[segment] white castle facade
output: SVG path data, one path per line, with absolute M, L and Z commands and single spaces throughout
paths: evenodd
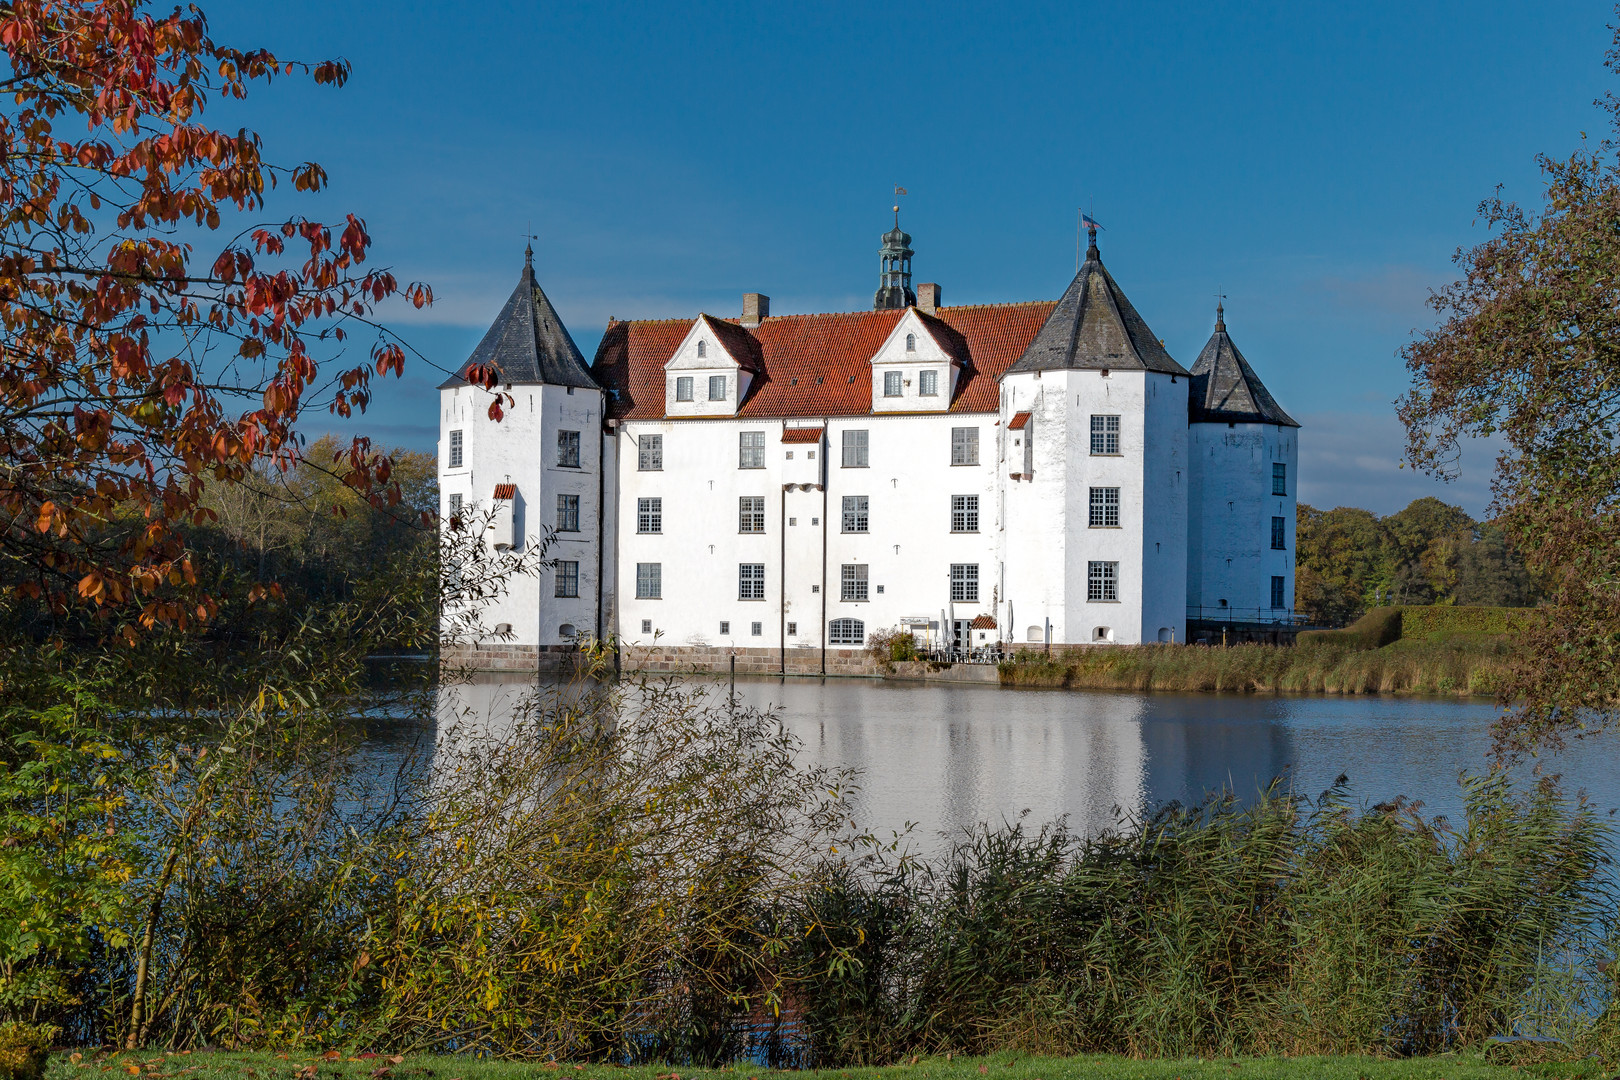
M 589 366 L 526 264 L 518 287 L 466 365 L 441 387 L 439 479 L 445 519 L 478 506 L 491 513 L 490 556 L 544 546 L 544 568 L 519 579 L 483 618 L 491 633 L 466 654 L 476 666 L 530 669 L 556 661 L 585 636 L 616 642 L 628 667 L 719 668 L 738 658 L 738 670 L 843 673 L 871 670 L 867 644 L 875 632 L 910 632 L 927 648 L 971 649 L 1130 644 L 1291 632 L 1298 425 L 1273 400 L 1226 332 L 1223 316 L 1190 371 L 1173 360 L 1102 264 L 1093 232 L 1088 257 L 1058 302 L 944 307 L 936 284 L 912 288 L 910 238 L 897 227 L 883 237 L 881 285 L 870 312 L 772 316 L 766 296 L 745 294 L 741 317 L 611 322 Z M 501 373 L 495 392 L 466 381 L 473 366 Z M 494 392 L 509 395 L 501 422 L 487 416 Z

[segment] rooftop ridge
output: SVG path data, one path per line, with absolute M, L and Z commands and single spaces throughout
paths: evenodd
M 761 319 L 760 325 L 794 319 L 843 318 L 850 317 L 874 318 L 891 316 L 896 309 L 861 309 L 849 311 L 810 312 L 772 314 Z M 689 325 L 701 316 L 733 324 L 741 324 L 741 316 L 723 316 L 701 311 L 693 315 L 652 318 L 613 318 L 608 325 L 626 325 L 649 326 L 671 324 Z M 938 307 L 935 313 L 944 312 L 1023 307 L 1055 304 L 1059 301 L 1049 299 L 1026 300 L 944 305 Z

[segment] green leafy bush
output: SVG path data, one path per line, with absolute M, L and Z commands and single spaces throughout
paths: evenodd
M 0 1025 L 0 1080 L 43 1080 L 51 1044 L 57 1032 L 53 1027 L 11 1021 Z

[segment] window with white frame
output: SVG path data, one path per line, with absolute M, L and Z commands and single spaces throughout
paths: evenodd
M 652 620 L 648 619 L 641 620 L 641 632 L 644 634 L 651 634 L 653 630 Z
M 636 563 L 636 599 L 661 599 L 661 563 Z M 650 626 L 644 624 L 643 632 L 650 632 Z
M 979 564 L 950 564 L 950 593 L 952 602 L 977 602 L 979 595 Z
M 727 396 L 727 377 L 723 375 L 709 376 L 708 383 L 708 400 L 713 401 L 725 401 Z
M 675 378 L 676 392 L 676 402 L 693 402 L 694 388 L 694 378 L 689 376 Z
M 706 341 L 700 339 L 696 344 L 697 356 L 699 358 L 705 358 L 707 354 L 706 347 Z
M 579 522 L 580 496 L 576 494 L 558 494 L 557 499 L 557 523 L 556 528 L 558 532 L 578 532 L 580 527 Z
M 448 496 L 448 512 L 450 517 L 454 518 L 460 515 L 463 505 L 463 495 L 459 493 L 453 493 Z
M 1276 550 L 1286 550 L 1286 521 L 1284 517 L 1274 515 L 1271 520 L 1271 549 Z
M 1272 495 L 1283 496 L 1287 495 L 1287 464 L 1278 462 L 1272 464 Z
M 662 471 L 663 434 L 643 434 L 637 439 L 638 453 L 638 471 Z
M 1118 600 L 1118 563 L 1110 561 L 1089 561 L 1088 565 L 1087 582 L 1088 602 L 1113 602 Z
M 747 431 L 739 433 L 739 469 L 763 469 L 765 465 L 765 433 L 761 431 Z
M 763 564 L 745 563 L 739 565 L 739 600 L 765 600 L 765 568 Z
M 938 396 L 938 372 L 931 369 L 919 372 L 919 396 Z
M 763 635 L 763 623 L 759 621 L 751 622 L 751 636 L 759 637 Z
M 956 466 L 975 466 L 979 464 L 979 429 L 975 427 L 952 427 L 951 432 L 951 465 Z
M 763 496 L 744 496 L 739 498 L 739 533 L 765 533 L 765 500 Z
M 885 397 L 898 397 L 902 395 L 902 374 L 897 371 L 884 372 L 883 384 Z
M 841 588 L 840 599 L 845 602 L 865 602 L 868 598 L 868 564 L 843 564 L 841 568 Z
M 951 532 L 956 533 L 979 532 L 979 497 L 975 495 L 952 495 L 951 500 Z
M 1286 604 L 1286 578 L 1282 576 L 1271 576 L 1271 589 L 1270 606 L 1274 609 L 1284 608 Z
M 454 469 L 463 467 L 464 449 L 464 432 L 458 429 L 449 432 L 448 468 Z
M 1118 527 L 1120 523 L 1120 489 L 1116 487 L 1091 487 L 1089 491 L 1089 527 Z
M 558 457 L 557 462 L 559 467 L 579 468 L 581 440 L 579 431 L 559 430 L 558 435 Z
M 637 533 L 653 534 L 662 532 L 661 497 L 638 498 L 637 509 Z
M 1120 417 L 1116 415 L 1091 415 L 1090 420 L 1090 454 L 1095 455 L 1119 455 L 1119 445 Z
M 559 561 L 556 565 L 555 596 L 572 598 L 579 596 L 579 563 L 575 561 Z
M 905 341 L 905 347 L 907 352 L 914 352 L 916 348 L 916 339 L 914 333 L 907 333 Z
M 848 533 L 868 533 L 869 523 L 868 511 L 869 501 L 868 496 L 843 496 L 842 501 L 842 531 Z
M 863 468 L 868 467 L 868 430 L 845 430 L 842 434 L 842 466 L 846 468 L 858 467 Z
M 722 636 L 729 636 L 731 632 L 729 620 L 723 620 L 719 622 L 719 634 Z
M 828 639 L 830 645 L 861 645 L 864 641 L 864 624 L 862 620 L 849 618 L 843 618 L 830 621 Z

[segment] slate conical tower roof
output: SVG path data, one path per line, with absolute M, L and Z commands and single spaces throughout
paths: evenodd
M 1079 369 L 1143 370 L 1176 375 L 1189 374 L 1167 352 L 1101 262 L 1093 228 L 1086 260 L 1066 291 L 1020 359 L 1008 369 L 1007 374 L 1048 370 Z
M 1224 307 L 1218 303 L 1215 330 L 1194 364 L 1189 392 L 1189 422 L 1265 423 L 1298 428 L 1299 424 L 1282 409 L 1261 382 L 1250 365 L 1229 337 L 1224 320 Z
M 502 384 L 541 384 L 587 388 L 598 388 L 579 349 L 534 277 L 531 246 L 525 250 L 525 264 L 520 281 L 485 336 L 456 374 L 441 385 L 440 389 L 464 382 L 468 368 L 475 365 L 493 365 L 500 371 Z

